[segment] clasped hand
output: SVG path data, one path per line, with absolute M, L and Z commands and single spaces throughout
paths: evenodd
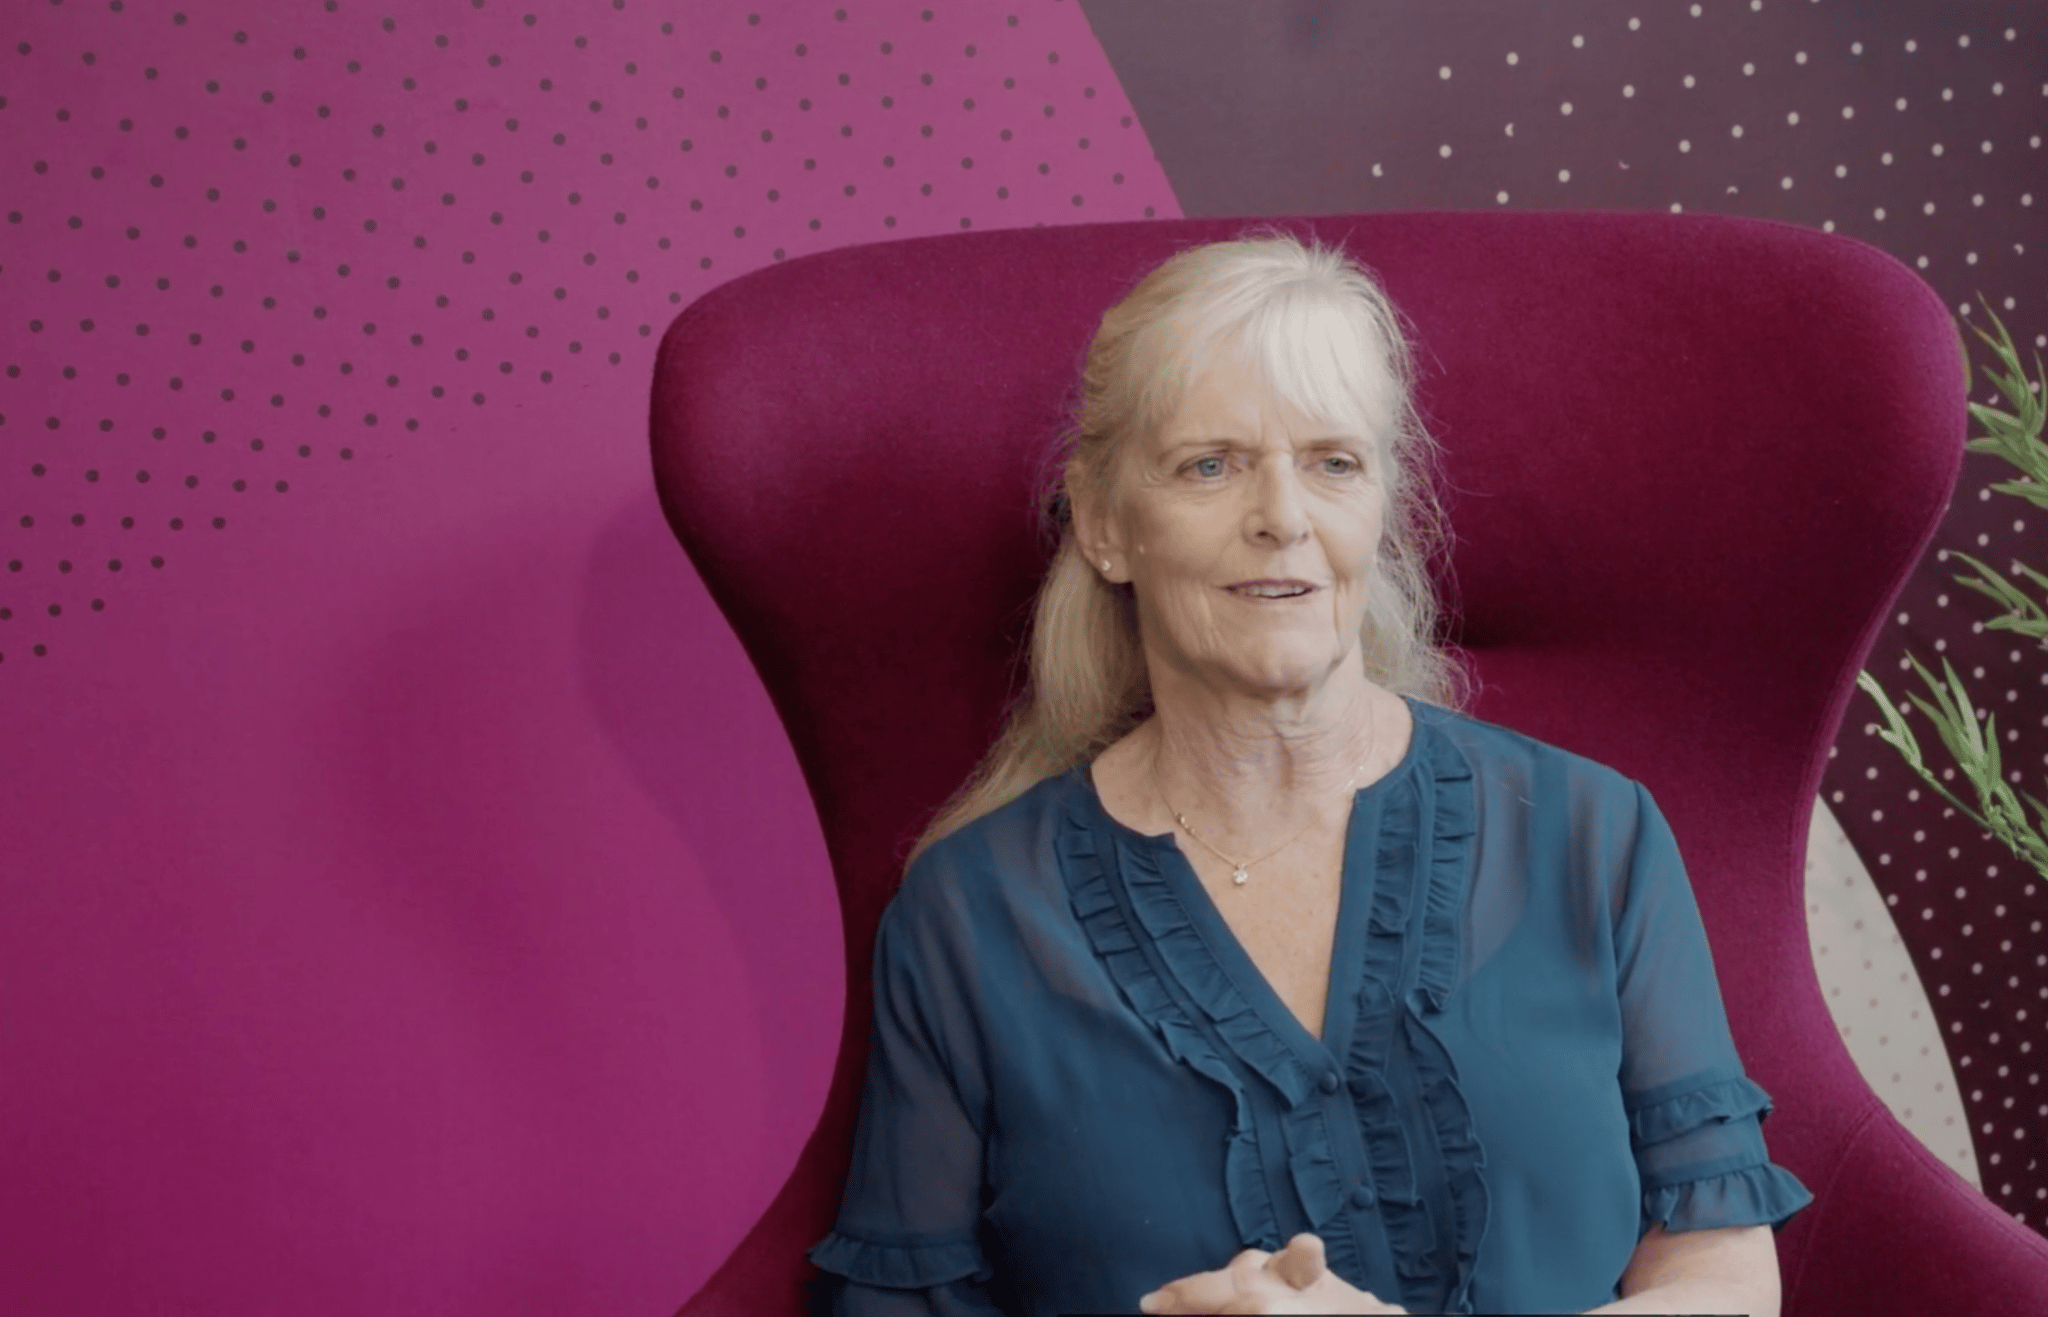
M 1223 1270 L 1196 1273 L 1171 1282 L 1139 1299 L 1140 1311 L 1149 1314 L 1405 1314 L 1403 1307 L 1381 1302 L 1371 1294 L 1353 1287 L 1328 1269 L 1323 1242 L 1315 1234 L 1305 1233 L 1293 1237 L 1279 1254 L 1251 1248 L 1238 1253 Z

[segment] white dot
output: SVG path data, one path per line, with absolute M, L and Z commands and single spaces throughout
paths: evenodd
M 1375 177 L 1381 177 L 1383 172 L 1381 164 L 1375 163 L 1372 168 L 1372 175 Z
M 1731 132 L 1732 137 L 1740 138 L 1743 134 L 1743 129 L 1740 124 L 1732 125 Z
M 1511 66 L 1518 64 L 1519 60 L 1518 54 L 1514 52 L 1509 52 L 1506 56 L 1506 62 Z
M 1440 146 L 1439 151 L 1440 157 L 1447 158 L 1452 155 L 1452 148 L 1448 143 Z
M 1860 56 L 1863 52 L 1863 47 L 1861 41 L 1852 43 L 1851 48 L 1852 55 Z
M 2016 38 L 2016 31 L 2012 28 L 2006 28 L 2003 34 L 2005 40 L 2009 42 Z
M 1687 74 L 1683 80 L 1683 86 L 1690 89 L 1696 85 L 1696 81 L 1693 75 Z
M 1907 107 L 1907 100 L 1901 96 L 1895 102 L 1895 108 L 1899 111 L 1904 111 Z
M 1972 199 L 1973 206 L 1980 207 L 1984 204 L 1983 194 L 1973 194 Z
M 1583 48 L 1585 43 L 1583 35 L 1575 34 L 1572 39 L 1572 45 L 1576 48 Z
M 1966 48 L 1970 45 L 1970 38 L 1966 33 L 1958 36 L 1958 46 Z
M 1636 17 L 1631 17 L 1628 26 L 1631 31 L 1640 30 L 1640 19 Z
M 1781 189 L 1788 190 L 1794 186 L 1794 181 L 1790 176 L 1781 177 Z
M 2006 297 L 2003 302 L 2004 309 L 2010 311 L 2015 308 L 2015 303 L 2013 297 Z M 2020 525 L 2016 523 L 2016 530 L 2021 529 Z
M 1931 153 L 1936 157 L 1943 156 L 1945 149 L 1942 143 L 1934 143 L 1931 148 Z
M 1746 62 L 1741 68 L 1745 76 L 1753 76 L 1755 69 L 1754 64 Z
M 1949 88 L 1944 88 L 1941 95 L 1944 102 L 1953 101 L 1953 91 Z
M 1509 199 L 1509 193 L 1504 190 L 1497 192 L 1496 199 L 1498 204 L 1506 204 Z
M 1701 16 L 1702 10 L 1702 6 L 1696 3 L 1690 6 L 1689 12 L 1692 17 L 1697 18 Z
M 1916 263 L 1918 268 L 1923 269 L 1927 268 L 1930 260 L 1925 255 L 1921 255 L 1917 259 Z
M 1567 116 L 1572 113 L 1573 107 L 1571 102 L 1567 101 L 1562 103 L 1560 109 L 1562 114 Z
M 1635 87 L 1631 84 L 1625 84 L 1623 88 L 1623 94 L 1625 98 L 1632 98 L 1635 93 Z
M 1669 210 L 1673 213 L 1680 213 L 1682 208 L 1679 202 L 1672 202 Z
M 1936 207 L 1934 202 L 1930 201 L 1923 204 L 1923 214 L 1931 215 L 1935 213 Z
M 1512 137 L 1514 134 L 1514 126 L 1512 122 L 1505 125 L 1505 135 Z
M 1823 223 L 1823 231 L 1827 233 L 1833 233 L 1835 229 L 1834 221 L 1828 220 Z
M 1807 53 L 1802 50 L 1795 53 L 1795 61 L 1797 64 L 1804 65 L 1808 58 Z
M 1881 163 L 1887 166 L 1893 163 L 1893 155 L 1889 152 L 1885 152 L 1881 157 Z
M 1991 153 L 1993 149 L 1992 141 L 1986 140 L 1981 143 L 1980 148 L 1981 153 Z
M 1800 120 L 1799 114 L 1795 111 L 1787 113 L 1787 124 L 1796 126 Z
M 1452 75 L 1452 69 L 1448 66 L 1441 66 L 1439 72 L 1440 79 L 1446 80 L 1450 79 Z
M 2031 193 L 2023 193 L 2021 199 L 2022 206 L 2031 206 L 2032 202 L 2032 198 Z
M 1558 174 L 1559 183 L 1569 182 L 1571 176 L 1569 169 L 1561 169 Z
M 1978 258 L 1975 252 L 1966 253 L 1966 263 L 1972 265 L 1976 264 Z M 1968 315 L 1967 303 L 1963 314 Z
M 1904 45 L 1904 49 L 1909 53 L 1917 51 L 1917 42 L 1909 38 Z
M 1679 150 L 1683 153 L 1688 153 L 1690 150 L 1690 144 L 1689 140 L 1682 139 L 1679 143 Z
M 1874 218 L 1879 221 L 1885 220 L 1885 211 L 1883 207 L 1879 207 L 1874 209 Z
M 2030 136 L 2029 143 L 2030 148 L 2039 150 L 2041 139 L 2039 135 Z
M 2003 90 L 2003 86 L 2002 82 L 1994 82 L 1991 89 L 1994 95 L 2002 95 Z
M 1762 6 L 1762 0 L 1751 0 L 1751 8 L 1753 12 L 1761 11 Z

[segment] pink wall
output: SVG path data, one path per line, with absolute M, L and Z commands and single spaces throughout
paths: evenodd
M 828 874 L 806 796 L 760 687 L 659 517 L 644 455 L 648 364 L 665 322 L 706 288 L 787 255 L 922 233 L 1176 213 L 1171 193 L 1076 3 L 711 3 L 295 0 L 14 0 L 0 53 L 0 978 L 0 1309 L 25 1313 L 665 1313 L 695 1289 L 778 1187 L 818 1107 L 839 1025 L 840 955 Z

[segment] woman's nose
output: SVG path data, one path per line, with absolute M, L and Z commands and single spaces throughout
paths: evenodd
M 1248 531 L 1255 537 L 1285 545 L 1294 543 L 1304 536 L 1309 528 L 1298 476 L 1293 461 L 1268 461 L 1261 464 L 1254 488 L 1254 504 L 1248 522 Z

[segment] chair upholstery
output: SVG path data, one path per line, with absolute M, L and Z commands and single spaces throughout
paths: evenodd
M 1962 367 L 1953 323 L 1930 289 L 1886 255 L 1857 243 L 1779 224 L 1693 216 L 1476 213 L 1362 215 L 1276 222 L 1342 245 L 1379 273 L 1417 340 L 1421 410 L 1443 451 L 1437 478 L 1456 541 L 1445 583 L 1477 687 L 1473 713 L 1602 760 L 1650 786 L 1686 854 L 1745 1066 L 1778 1102 L 1765 1130 L 1776 1159 L 1800 1176 L 1818 1200 L 1778 1236 L 1788 1313 L 1804 1317 L 1884 1311 L 2008 1314 L 2048 1303 L 2048 1245 L 1997 1211 L 1899 1128 L 1852 1067 L 1821 998 L 1804 931 L 1801 863 L 1813 796 L 1863 656 L 1949 500 L 1965 431 Z M 654 468 L 667 517 L 756 664 L 790 734 L 819 812 L 841 897 L 848 954 L 845 1029 L 825 1111 L 790 1180 L 758 1226 L 683 1313 L 778 1317 L 804 1310 L 805 1248 L 831 1228 L 846 1168 L 869 1030 L 871 942 L 910 840 L 990 743 L 1015 682 L 1030 600 L 1046 555 L 1035 501 L 1098 315 L 1173 250 L 1241 233 L 1249 221 L 1175 221 L 966 234 L 833 251 L 750 274 L 687 307 L 666 335 L 656 371 L 652 416 Z

